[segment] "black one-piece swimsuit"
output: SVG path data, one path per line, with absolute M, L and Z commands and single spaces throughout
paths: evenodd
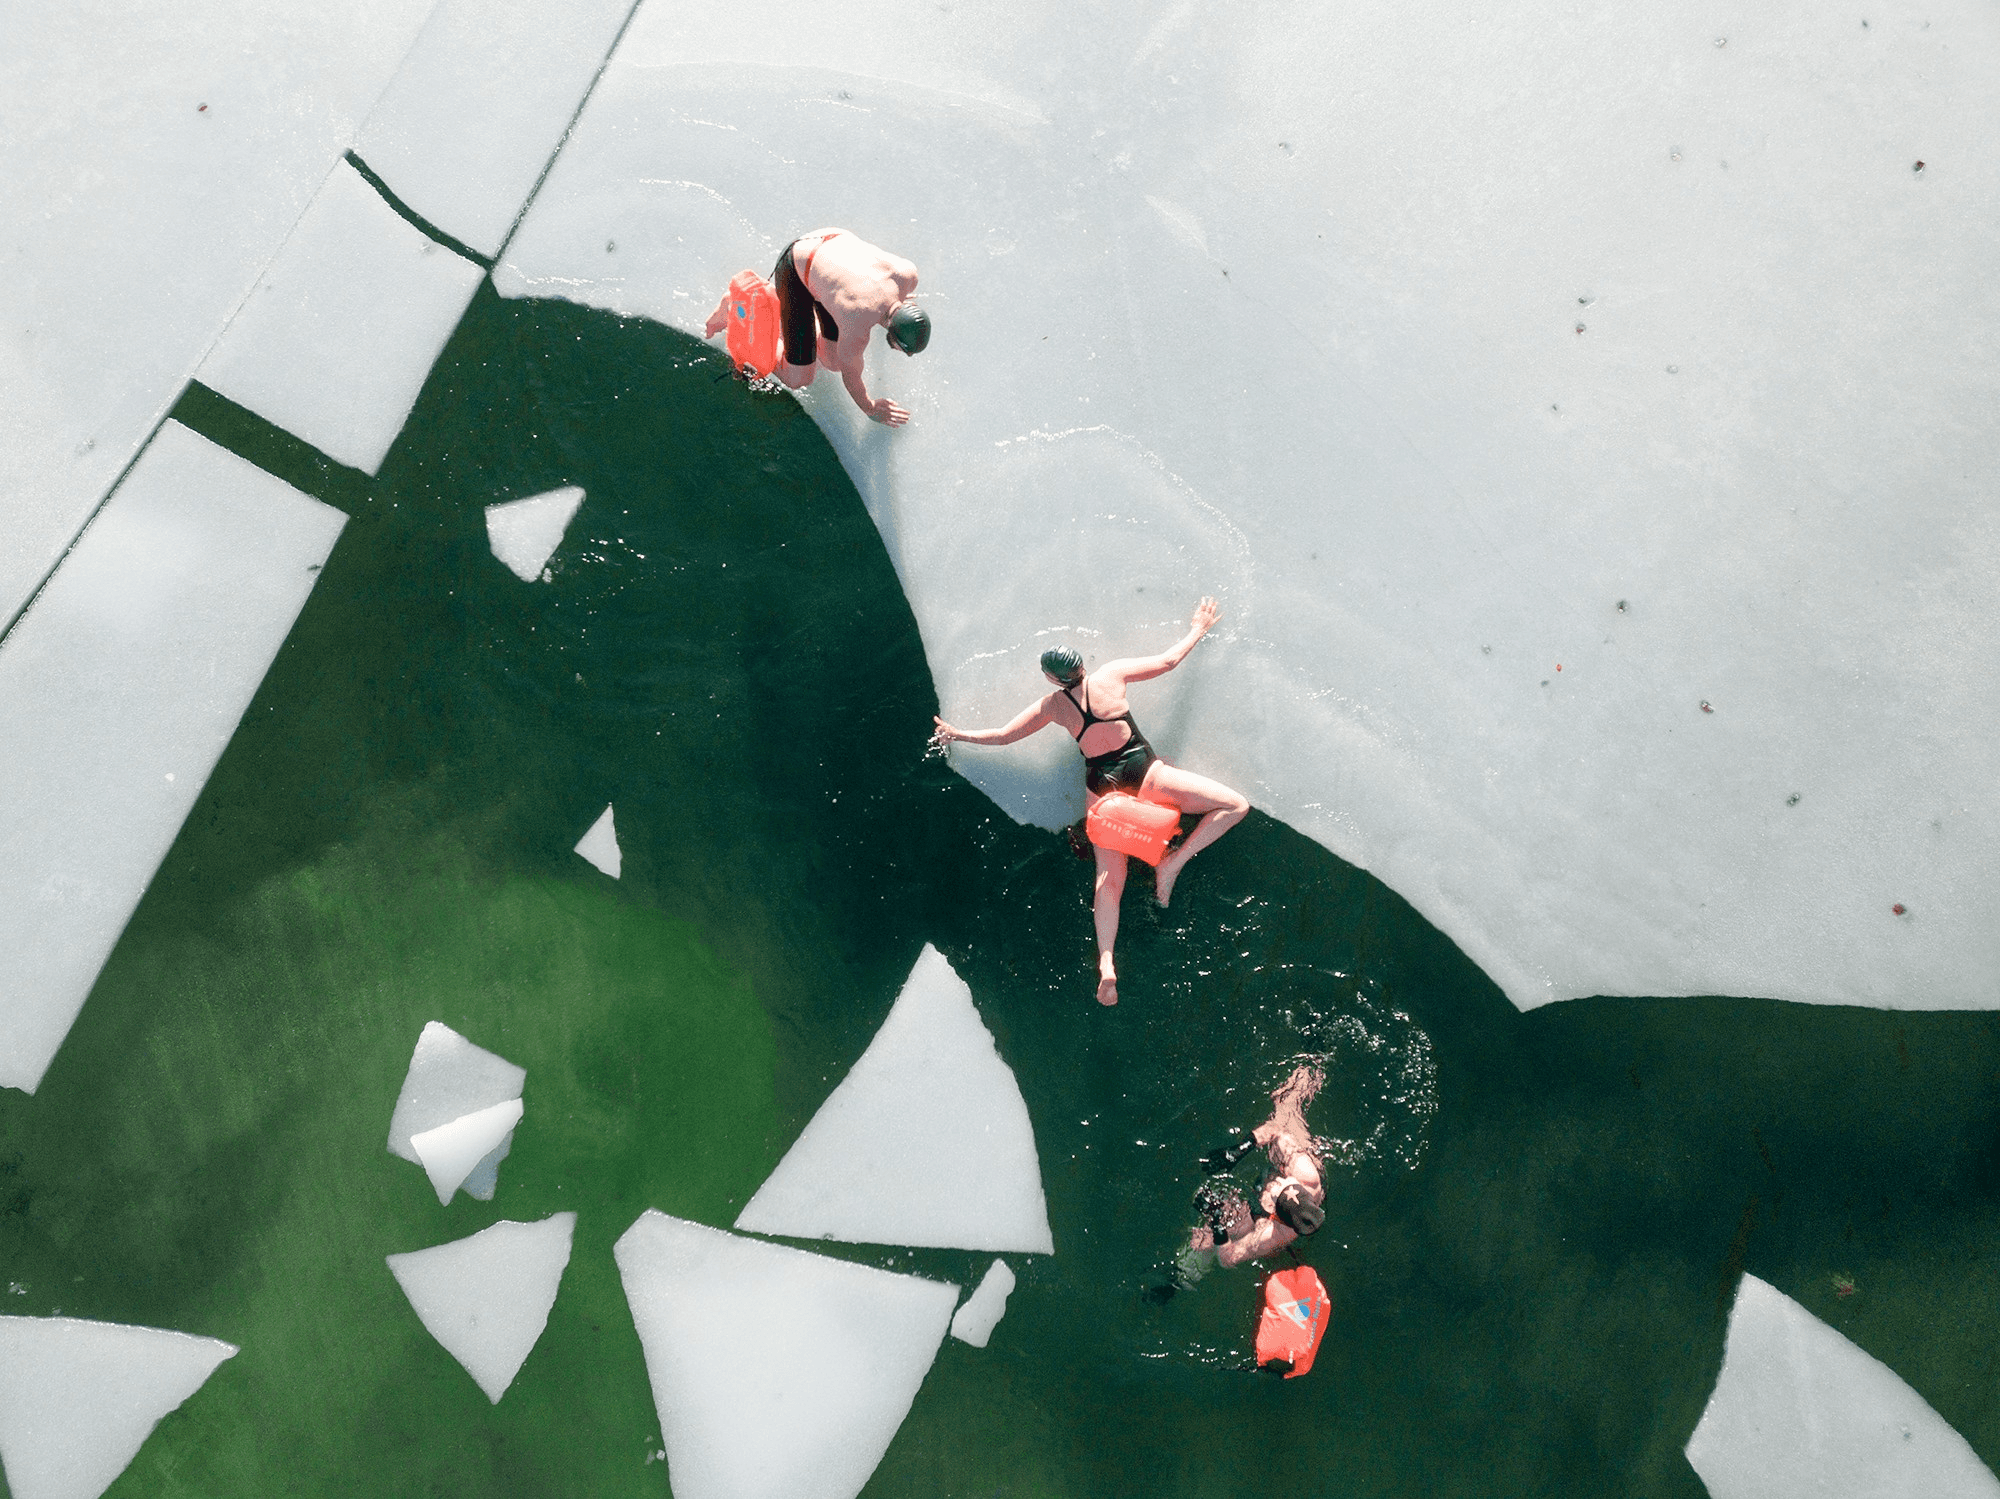
M 1109 717 L 1097 717 L 1079 697 L 1063 688 L 1083 717 L 1083 725 L 1074 736 L 1080 744 L 1082 736 L 1093 724 L 1123 722 L 1129 729 L 1129 738 L 1114 750 L 1085 758 L 1085 776 L 1087 789 L 1097 796 L 1120 790 L 1135 795 L 1143 785 L 1148 769 L 1159 758 L 1139 729 L 1130 711 Z

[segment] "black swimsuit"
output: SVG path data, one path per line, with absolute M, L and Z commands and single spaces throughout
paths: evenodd
M 838 341 L 838 327 L 828 310 L 809 291 L 793 257 L 796 240 L 784 248 L 774 268 L 772 281 L 780 307 L 780 320 L 787 364 L 801 367 L 814 365 L 818 357 L 816 331 L 830 341 Z M 807 257 L 808 272 L 817 248 L 817 244 Z
M 1083 725 L 1074 736 L 1078 742 L 1093 724 L 1123 722 L 1128 726 L 1129 737 L 1123 744 L 1105 753 L 1085 758 L 1086 788 L 1097 796 L 1119 790 L 1136 795 L 1143 785 L 1148 770 L 1158 757 L 1136 724 L 1130 711 L 1109 717 L 1100 717 L 1092 713 L 1083 701 L 1063 688 L 1083 717 Z

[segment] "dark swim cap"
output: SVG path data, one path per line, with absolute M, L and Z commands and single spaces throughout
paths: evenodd
M 1325 1214 L 1319 1206 L 1305 1199 L 1301 1190 L 1295 1187 L 1286 1190 L 1274 1203 L 1274 1215 L 1302 1237 L 1313 1235 L 1323 1226 Z
M 899 349 L 910 354 L 922 351 L 928 344 L 931 334 L 931 321 L 926 312 L 905 302 L 896 308 L 887 321 L 887 339 Z
M 1072 685 L 1083 676 L 1083 662 L 1079 653 L 1071 647 L 1057 647 L 1044 652 L 1040 658 L 1041 670 L 1067 685 Z

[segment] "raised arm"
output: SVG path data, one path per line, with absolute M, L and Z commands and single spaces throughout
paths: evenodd
M 1051 693 L 1026 708 L 1007 724 L 999 729 L 981 730 L 960 729 L 949 724 L 940 717 L 933 718 L 936 727 L 931 743 L 940 748 L 954 742 L 991 746 L 1007 745 L 1029 736 L 1053 721 L 1050 711 Z
M 1142 681 L 1164 674 L 1180 664 L 1220 617 L 1220 609 L 1213 598 L 1204 596 L 1195 610 L 1188 633 L 1172 648 L 1157 656 L 1115 660 L 1100 668 L 1101 674 L 1114 674 L 1126 681 Z

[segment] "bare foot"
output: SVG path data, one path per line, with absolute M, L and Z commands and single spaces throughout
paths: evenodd
M 1097 988 L 1097 1001 L 1103 1006 L 1114 1006 L 1118 1003 L 1117 986 L 1117 978 L 1115 974 L 1101 976 Z
M 1185 865 L 1185 859 L 1171 854 L 1156 869 L 1156 900 L 1163 909 L 1169 905 L 1173 889 L 1180 873 Z

